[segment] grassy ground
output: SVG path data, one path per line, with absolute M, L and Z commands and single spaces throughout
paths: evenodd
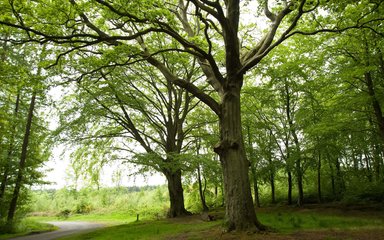
M 189 217 L 175 219 L 142 221 L 116 226 L 109 227 L 90 233 L 64 238 L 63 239 L 152 239 L 254 239 L 282 239 L 306 239 L 317 240 L 324 239 L 328 240 L 347 239 L 362 239 L 366 240 L 373 239 L 384 239 L 384 211 L 373 207 L 364 208 L 360 209 L 336 206 L 327 207 L 318 205 L 305 208 L 282 207 L 264 208 L 258 210 L 258 216 L 261 222 L 273 228 L 273 231 L 265 233 L 248 234 L 242 233 L 224 233 L 222 226 L 223 211 L 213 212 L 212 214 L 216 216 L 217 220 L 209 222 L 203 221 L 201 217 L 196 215 Z
M 219 226 L 221 222 L 205 222 L 197 220 L 195 217 L 188 217 L 176 220 L 161 220 L 141 221 L 123 225 L 109 227 L 89 233 L 61 238 L 62 239 L 70 240 L 87 239 L 117 239 L 122 240 L 127 239 L 165 239 L 169 238 L 172 239 L 172 236 L 176 236 L 180 234 L 188 234 L 189 237 L 197 236 L 202 232 Z
M 216 220 L 208 222 L 202 220 L 201 216 L 197 215 L 182 218 L 154 220 L 146 219 L 141 217 L 140 221 L 136 222 L 136 216 L 127 216 L 122 213 L 95 214 L 70 216 L 67 220 L 74 221 L 93 221 L 105 223 L 107 227 L 96 231 L 75 236 L 66 237 L 61 239 L 75 240 L 84 239 L 159 239 L 221 239 L 226 240 L 239 239 L 288 240 L 295 239 L 302 240 L 306 239 L 315 240 L 327 240 L 348 239 L 352 240 L 361 239 L 366 240 L 375 239 L 384 239 L 384 209 L 379 206 L 372 206 L 368 205 L 356 207 L 342 206 L 309 205 L 303 208 L 287 207 L 276 207 L 262 208 L 257 211 L 259 219 L 262 223 L 273 228 L 272 232 L 251 234 L 243 233 L 225 233 L 222 226 L 224 214 L 222 210 L 210 213 L 216 217 Z M 32 219 L 36 221 L 42 221 L 57 220 L 57 218 L 33 217 Z
M 21 236 L 33 233 L 37 233 L 41 232 L 52 231 L 57 229 L 56 227 L 49 224 L 44 223 L 28 219 L 25 219 L 18 224 L 18 229 L 16 230 L 17 234 L 0 234 L 0 239 L 7 239 L 13 237 Z
M 137 220 L 137 217 L 132 215 L 132 216 L 125 214 L 127 213 L 121 212 L 112 212 L 110 213 L 101 213 L 83 214 L 79 214 L 71 215 L 67 218 L 52 216 L 32 216 L 28 217 L 29 220 L 37 222 L 58 221 L 78 221 L 95 222 L 102 223 L 108 226 L 125 224 L 133 222 Z M 146 217 L 140 217 L 140 219 L 144 220 L 148 220 L 150 218 Z

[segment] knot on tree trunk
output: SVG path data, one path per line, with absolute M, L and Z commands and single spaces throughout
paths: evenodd
M 214 146 L 214 150 L 217 154 L 221 155 L 225 152 L 223 151 L 228 151 L 230 149 L 238 149 L 240 145 L 238 140 L 222 140 L 222 141 L 218 143 Z

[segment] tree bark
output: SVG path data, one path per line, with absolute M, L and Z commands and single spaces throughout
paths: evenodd
M 35 106 L 36 92 L 35 90 L 32 94 L 31 100 L 29 108 L 24 137 L 23 141 L 21 154 L 20 159 L 18 172 L 16 181 L 13 194 L 10 205 L 8 213 L 7 220 L 8 224 L 12 224 L 16 210 L 17 206 L 17 202 L 19 197 L 20 190 L 22 186 L 24 178 L 24 174 L 25 166 L 27 158 L 28 148 L 32 122 L 33 118 L 33 113 Z
M 205 190 L 206 184 L 205 182 L 204 191 L 203 188 L 201 178 L 201 173 L 200 166 L 199 164 L 197 170 L 198 174 L 198 178 L 199 192 L 200 197 L 203 209 L 203 212 L 208 212 L 209 210 L 209 209 L 206 203 L 205 196 Z
M 15 133 L 16 125 L 16 120 L 15 118 L 12 124 L 11 134 L 9 144 L 6 160 L 5 164 L 0 187 L 0 203 L 2 207 L 3 205 L 3 199 L 5 194 L 6 186 L 8 182 L 9 173 L 11 165 L 12 157 L 14 150 L 14 140 L 16 132 Z M 18 113 L 20 100 L 20 92 L 18 92 L 17 95 L 15 105 L 14 113 L 14 117 L 16 118 Z
M 179 169 L 175 171 L 169 170 L 164 170 L 163 172 L 166 177 L 168 184 L 168 189 L 170 200 L 170 208 L 168 212 L 168 217 L 172 218 L 180 216 L 190 215 L 191 213 L 186 210 L 184 204 L 183 190 L 182 186 L 181 175 L 181 170 Z
M 288 194 L 287 198 L 288 202 L 288 205 L 292 205 L 292 184 L 293 186 L 292 181 L 292 174 L 290 170 L 288 170 Z
M 257 207 L 260 207 L 259 193 L 258 189 L 257 176 L 256 167 L 256 163 L 252 161 L 253 157 L 254 157 L 253 146 L 252 146 L 253 144 L 251 136 L 249 124 L 247 127 L 248 143 L 249 149 L 249 156 L 252 178 L 253 182 L 254 196 L 254 202 Z
M 321 154 L 322 153 L 318 152 L 318 156 L 317 171 L 317 188 L 318 198 L 318 202 L 321 203 L 322 201 L 321 183 Z
M 336 172 L 337 186 L 338 187 L 337 192 L 337 198 L 340 199 L 341 199 L 342 195 L 343 194 L 345 190 L 345 186 L 344 179 L 341 169 L 339 158 L 336 158 L 335 161 Z
M 260 208 L 261 204 L 260 206 L 259 192 L 257 178 L 256 168 L 251 162 L 252 166 L 251 164 L 251 169 L 253 181 L 254 197 L 254 202 L 257 207 Z
M 270 177 L 271 193 L 271 203 L 274 204 L 276 203 L 275 194 L 275 177 L 273 172 L 270 173 Z
M 365 79 L 368 90 L 369 95 L 371 98 L 371 103 L 373 108 L 377 123 L 379 132 L 379 134 L 381 138 L 382 143 L 384 143 L 384 118 L 379 101 L 377 99 L 374 87 L 373 78 L 372 80 L 372 75 L 370 72 L 366 72 L 365 75 Z
M 285 82 L 286 106 L 286 113 L 290 131 L 292 135 L 295 146 L 296 151 L 296 155 L 295 166 L 297 182 L 298 192 L 298 197 L 297 204 L 298 206 L 302 206 L 304 198 L 303 189 L 303 176 L 301 164 L 301 152 L 298 137 L 296 133 L 295 127 L 293 122 L 293 118 L 291 112 L 291 101 L 289 87 L 287 82 Z
M 220 120 L 220 142 L 215 148 L 215 152 L 219 154 L 223 170 L 225 198 L 226 204 L 226 220 L 228 231 L 237 230 L 253 231 L 266 229 L 257 219 L 255 210 L 252 199 L 248 170 L 250 163 L 246 158 L 242 133 L 240 109 L 240 92 L 241 84 L 235 85 L 234 83 L 225 93 L 222 98 Z
M 332 157 L 328 156 L 329 166 L 330 170 L 331 182 L 332 191 L 334 199 L 337 199 L 336 192 L 335 182 L 334 171 L 331 160 L 331 158 Z
M 289 134 L 285 139 L 284 144 L 285 142 L 286 152 L 286 161 L 287 179 L 288 184 L 287 201 L 288 205 L 292 205 L 292 176 L 290 158 L 289 140 Z

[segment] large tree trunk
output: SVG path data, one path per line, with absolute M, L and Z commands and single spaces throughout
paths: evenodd
M 246 158 L 242 134 L 240 108 L 240 86 L 232 86 L 222 97 L 220 120 L 220 143 L 215 147 L 215 151 L 220 155 L 220 160 L 222 165 L 224 181 L 224 187 L 226 206 L 226 215 L 227 227 L 229 231 L 234 230 L 256 231 L 265 228 L 257 221 L 255 210 L 252 199 L 251 190 L 248 172 L 250 163 Z
M 181 175 L 181 171 L 180 169 L 175 171 L 169 170 L 164 170 L 163 172 L 166 177 L 168 184 L 168 188 L 170 200 L 170 208 L 168 213 L 168 217 L 174 218 L 175 217 L 188 215 L 192 214 L 186 210 L 184 204 L 183 190 L 182 186 Z
M 19 197 L 20 190 L 22 186 L 24 178 L 25 162 L 26 164 L 27 156 L 27 152 L 28 148 L 32 122 L 33 116 L 33 112 L 35 107 L 36 91 L 34 91 L 32 95 L 30 104 L 28 114 L 25 132 L 23 141 L 22 148 L 19 165 L 18 173 L 12 198 L 11 201 L 8 213 L 7 220 L 8 224 L 12 224 L 16 210 L 17 206 L 17 202 Z
M 373 75 L 369 72 L 366 72 L 365 75 L 365 79 L 368 90 L 369 96 L 371 97 L 371 101 L 372 107 L 373 108 L 377 123 L 377 126 L 379 131 L 379 135 L 381 138 L 382 143 L 384 143 L 384 118 L 379 101 L 377 99 L 373 81 L 372 76 Z

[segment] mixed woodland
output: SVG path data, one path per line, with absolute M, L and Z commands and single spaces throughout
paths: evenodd
M 384 0 L 343 1 L 333 0 L 256 0 L 250 1 L 228 0 L 170 0 L 112 1 L 0 0 L 0 229 L 9 230 L 30 211 L 47 211 L 47 201 L 57 201 L 48 211 L 64 214 L 68 212 L 86 213 L 98 208 L 107 209 L 129 208 L 133 212 L 149 212 L 154 215 L 175 218 L 224 206 L 227 230 L 265 230 L 265 225 L 257 219 L 258 207 L 277 204 L 302 206 L 311 203 L 343 202 L 352 204 L 363 203 L 383 203 L 384 196 Z M 116 188 L 105 188 L 100 178 L 103 168 L 111 164 L 118 165 L 120 169 L 134 167 L 136 174 L 159 173 L 165 176 L 168 185 L 146 191 L 161 204 L 151 208 L 134 197 L 124 197 L 126 192 L 144 193 L 121 185 L 116 176 Z M 76 184 L 60 190 L 37 191 L 36 186 L 50 187 L 44 180 L 44 167 L 52 156 L 52 150 L 59 144 L 65 146 L 70 156 L 73 179 L 87 183 L 82 190 Z

